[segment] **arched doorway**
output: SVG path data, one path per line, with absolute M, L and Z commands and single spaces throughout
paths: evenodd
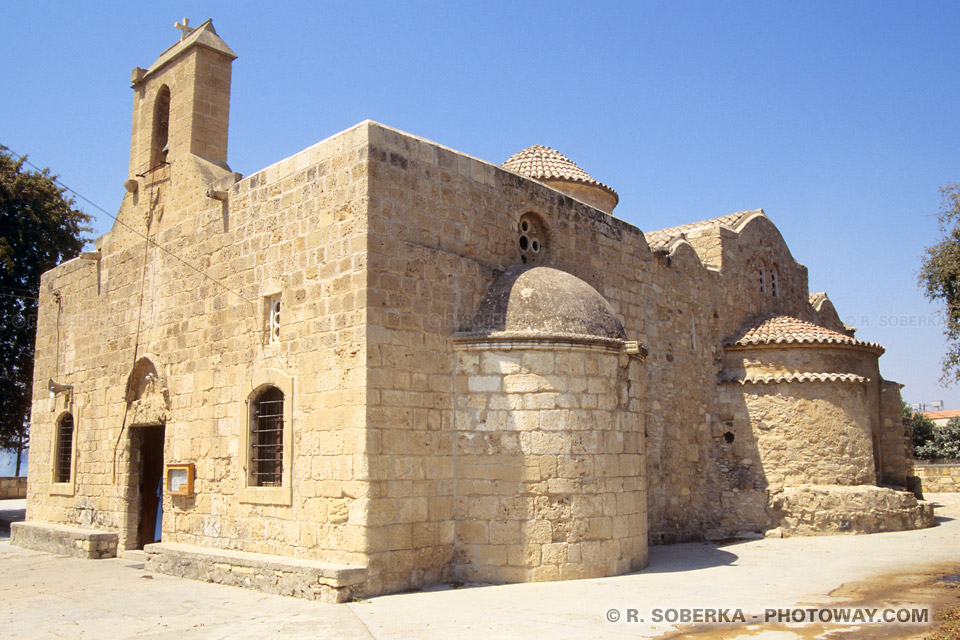
M 126 394 L 126 422 L 129 428 L 129 442 L 130 464 L 128 478 L 128 487 L 132 488 L 129 508 L 127 548 L 142 548 L 146 545 L 160 541 L 163 517 L 163 489 L 165 430 L 169 408 L 169 396 L 165 381 L 161 377 L 152 357 L 144 356 L 137 361 L 128 379 Z

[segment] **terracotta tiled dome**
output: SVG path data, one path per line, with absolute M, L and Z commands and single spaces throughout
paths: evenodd
M 515 154 L 502 164 L 504 168 L 534 179 L 542 181 L 557 187 L 557 183 L 573 183 L 594 188 L 606 193 L 611 199 L 614 207 L 620 198 L 614 189 L 596 180 L 574 162 L 561 153 L 547 146 L 536 144 L 525 149 Z
M 882 354 L 885 348 L 876 343 L 863 341 L 818 325 L 785 315 L 773 315 L 759 318 L 747 324 L 734 336 L 725 342 L 725 346 L 738 347 L 747 347 L 761 345 L 809 344 L 826 345 L 843 345 L 863 348 Z

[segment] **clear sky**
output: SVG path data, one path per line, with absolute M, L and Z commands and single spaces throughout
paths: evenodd
M 127 169 L 132 102 L 130 69 L 148 66 L 180 36 L 173 23 L 186 16 L 196 26 L 209 17 L 234 52 L 229 163 L 246 176 L 368 117 L 497 164 L 532 143 L 553 146 L 621 195 L 615 215 L 647 231 L 754 208 L 763 208 L 783 234 L 795 257 L 809 268 L 811 292 L 826 290 L 844 320 L 858 327 L 858 337 L 886 345 L 882 374 L 905 384 L 904 397 L 911 402 L 945 401 L 947 408 L 960 408 L 960 389 L 939 386 L 943 336 L 937 307 L 926 302 L 916 283 L 921 254 L 937 239 L 938 185 L 960 180 L 960 46 L 960 3 L 935 1 L 680 2 L 381 2 L 4 2 L 0 26 L 0 143 L 59 174 L 65 183 L 112 213 L 120 206 Z M 112 219 L 83 204 L 96 217 L 95 234 L 109 230 Z

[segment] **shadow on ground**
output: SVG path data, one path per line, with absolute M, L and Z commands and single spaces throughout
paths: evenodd
M 25 501 L 21 500 L 4 500 L 0 502 L 0 538 L 8 538 L 10 535 L 10 524 L 13 522 L 20 522 L 25 520 Z
M 700 543 L 684 543 L 682 544 L 670 545 L 669 549 L 682 549 L 682 553 L 678 554 L 674 550 L 671 554 L 666 547 L 655 546 L 650 548 L 650 555 L 649 566 L 642 572 L 646 574 L 681 572 L 733 564 L 739 558 L 736 554 L 712 544 Z

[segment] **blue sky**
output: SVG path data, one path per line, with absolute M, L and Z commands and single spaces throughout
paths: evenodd
M 939 386 L 939 362 L 944 344 L 937 307 L 926 302 L 915 281 L 921 254 L 937 237 L 938 185 L 960 180 L 960 46 L 960 4 L 947 2 L 719 2 L 403 2 L 111 2 L 6 2 L 1 23 L 0 143 L 59 173 L 64 182 L 112 213 L 119 207 L 127 171 L 132 100 L 130 69 L 147 66 L 180 35 L 172 25 L 186 15 L 195 26 L 208 17 L 239 57 L 233 68 L 229 162 L 246 176 L 368 117 L 497 164 L 535 142 L 554 147 L 621 194 L 616 215 L 648 231 L 747 209 L 763 208 L 780 229 L 797 259 L 809 267 L 811 291 L 826 290 L 843 318 L 859 328 L 858 337 L 884 344 L 889 351 L 880 361 L 884 376 L 905 384 L 904 397 L 911 402 L 944 400 L 948 408 L 960 408 L 960 389 Z M 95 233 L 109 231 L 112 220 L 85 205 L 96 216 Z

